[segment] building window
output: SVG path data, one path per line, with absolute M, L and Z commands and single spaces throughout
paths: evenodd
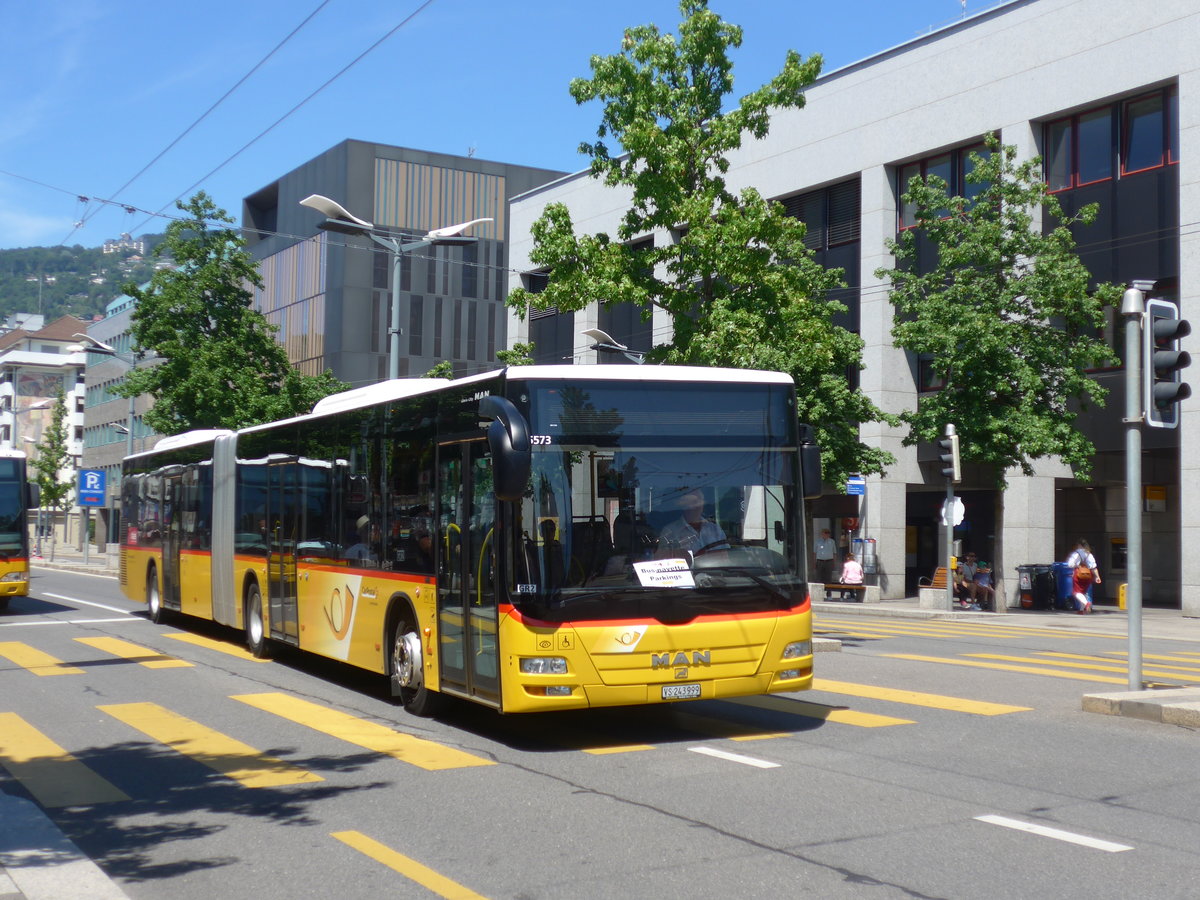
M 971 153 L 984 158 L 990 153 L 985 144 L 977 143 L 902 165 L 898 169 L 898 195 L 902 197 L 908 190 L 908 185 L 915 176 L 927 181 L 930 176 L 937 176 L 947 185 L 948 196 L 960 196 L 972 200 L 987 188 L 986 184 L 968 182 L 967 176 L 975 166 Z M 917 211 L 914 203 L 901 201 L 899 211 L 899 226 L 901 230 L 917 226 Z M 944 210 L 939 213 L 944 217 L 949 212 Z
M 1178 162 L 1177 91 L 1173 86 L 1048 122 L 1043 129 L 1045 178 L 1050 192 L 1067 190 L 1112 179 L 1117 171 L 1123 176 L 1158 168 Z
M 782 201 L 786 214 L 805 223 L 806 231 L 804 242 L 807 248 L 818 251 L 855 242 L 860 239 L 861 216 L 860 183 L 858 179 L 787 198 Z

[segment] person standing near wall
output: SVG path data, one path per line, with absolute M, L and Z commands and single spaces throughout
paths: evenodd
M 821 529 L 820 537 L 814 543 L 814 551 L 816 580 L 824 584 L 832 583 L 834 563 L 837 552 L 837 545 L 831 536 L 830 528 Z

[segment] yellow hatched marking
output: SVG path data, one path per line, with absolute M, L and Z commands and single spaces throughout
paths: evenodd
M 1143 660 L 1155 660 L 1168 662 L 1172 661 L 1189 663 L 1195 666 L 1200 666 L 1200 657 L 1196 656 L 1142 654 Z M 1128 652 L 1116 651 L 1107 651 L 1108 655 L 1112 655 L 1124 657 L 1128 657 Z
M 1128 679 L 1061 671 L 1054 669 L 992 663 L 967 659 L 959 659 L 907 654 L 885 654 L 886 657 L 914 661 L 918 661 L 1030 674 L 1043 675 L 1072 680 L 1077 680 L 1109 684 L 1126 684 Z
M 73 639 L 98 650 L 139 664 L 148 668 L 193 667 L 192 663 L 160 654 L 153 650 L 134 643 L 111 637 L 87 637 Z
M 1028 710 L 1031 708 L 933 694 L 821 679 L 814 679 L 813 689 L 823 691 L 899 703 L 986 716 L 1001 715 Z
M 446 900 L 487 900 L 483 896 L 416 861 L 357 831 L 331 832 L 332 837 L 384 865 Z
M 951 637 L 970 636 L 1024 637 L 1029 635 L 1031 631 L 1063 638 L 1077 639 L 1088 635 L 1070 632 L 1064 633 L 1039 629 L 1030 629 L 987 623 L 964 623 L 942 624 L 941 620 L 933 620 L 927 625 L 871 623 L 864 625 L 861 621 L 820 619 L 814 626 L 819 625 L 827 630 L 845 633 L 844 629 L 867 629 L 875 632 L 911 636 L 947 636 Z M 837 628 L 829 629 L 830 624 Z
M 212 650 L 244 660 L 261 663 L 269 663 L 268 659 L 254 657 L 247 649 L 227 642 L 219 641 L 188 633 L 169 633 L 167 637 L 207 649 Z
M 384 754 L 427 770 L 434 770 L 493 765 L 493 761 L 472 754 L 396 731 L 389 727 L 295 697 L 280 693 L 262 693 L 231 696 L 235 700 L 375 752 Z
M 583 748 L 583 752 L 594 755 L 603 755 L 650 750 L 654 749 L 653 745 L 643 744 L 630 744 L 617 746 L 601 747 Z
M 979 653 L 981 654 L 965 654 L 969 657 L 974 658 L 1019 662 L 1041 662 L 1047 665 L 1073 669 L 1080 669 L 1111 672 L 1127 672 L 1127 665 L 1109 660 L 1095 659 L 1090 663 L 1068 662 L 1064 660 L 1011 656 Z M 1143 669 L 1143 674 L 1179 678 L 1180 674 L 1177 667 L 1166 667 L 1166 669 Z M 1165 671 L 1167 669 L 1176 669 L 1176 671 Z
M 741 698 L 734 702 L 766 710 L 782 712 L 794 715 L 868 728 L 915 724 L 911 720 L 857 711 L 821 704 L 769 695 Z
M 129 800 L 128 796 L 52 740 L 30 725 L 16 713 L 0 713 L 0 762 L 44 807 L 53 808 Z
M 38 676 L 47 676 L 84 674 L 84 670 L 70 665 L 44 652 L 21 642 L 0 642 L 0 655 Z
M 147 702 L 98 706 L 101 710 L 156 740 L 247 787 L 271 787 L 324 781 L 320 776 L 264 754 L 250 746 L 152 703 Z

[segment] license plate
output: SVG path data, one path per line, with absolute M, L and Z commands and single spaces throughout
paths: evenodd
M 701 694 L 701 684 L 672 684 L 662 686 L 662 699 L 667 700 L 690 699 L 700 698 Z

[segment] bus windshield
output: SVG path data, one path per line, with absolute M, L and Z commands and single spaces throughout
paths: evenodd
M 13 459 L 0 459 L 0 559 L 24 555 L 26 523 L 25 506 L 25 490 L 23 466 L 20 461 Z
M 526 551 L 513 595 L 516 607 L 529 615 L 550 621 L 651 617 L 666 621 L 687 621 L 699 616 L 787 609 L 803 602 L 804 573 L 802 569 L 795 415 L 789 386 L 776 384 L 689 385 L 591 382 L 582 388 L 551 384 L 532 386 L 528 397 L 533 451 L 531 491 L 521 509 L 521 532 Z

